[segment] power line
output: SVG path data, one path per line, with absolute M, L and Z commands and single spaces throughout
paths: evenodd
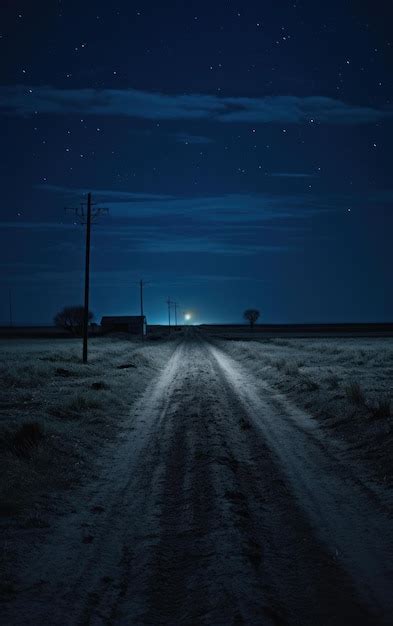
M 140 281 L 140 312 L 142 319 L 144 315 L 143 298 L 143 289 L 144 283 L 142 279 Z
M 88 357 L 88 332 L 89 310 L 90 273 L 90 260 L 91 238 L 91 226 L 93 221 L 101 215 L 108 212 L 108 209 L 98 208 L 92 209 L 92 195 L 89 191 L 87 198 L 86 211 L 85 210 L 85 204 L 82 202 L 80 208 L 64 209 L 67 211 L 73 211 L 80 224 L 86 225 L 85 263 L 85 276 L 84 299 L 83 333 L 83 363 L 87 363 Z
M 144 338 L 144 324 L 143 320 L 144 316 L 144 292 L 143 290 L 146 285 L 150 283 L 150 281 L 145 281 L 141 278 L 137 283 L 139 286 L 140 309 L 140 315 L 142 319 L 142 328 L 141 333 L 142 341 Z
M 143 289 L 146 284 L 149 284 L 141 279 L 139 282 L 140 288 L 140 307 L 142 322 L 142 341 L 144 338 L 144 296 Z
M 167 303 L 168 307 L 168 317 L 169 335 L 171 332 L 171 307 L 173 304 L 173 303 L 168 295 Z
M 12 297 L 12 291 L 10 287 L 9 292 L 9 319 L 10 327 L 14 326 L 13 325 L 13 316 Z
M 171 331 L 171 307 L 174 307 L 174 312 L 175 312 L 174 316 L 175 320 L 175 328 L 177 328 L 177 310 L 179 306 L 180 305 L 176 302 L 172 301 L 171 300 L 169 296 L 167 300 L 168 312 L 169 334 Z

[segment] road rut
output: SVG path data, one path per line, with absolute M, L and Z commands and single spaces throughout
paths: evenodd
M 105 461 L 102 474 L 84 496 L 85 506 L 61 520 L 47 543 L 34 554 L 34 570 L 26 556 L 25 586 L 16 605 L 9 607 L 8 624 L 68 624 L 265 625 L 389 624 L 393 617 L 393 607 L 389 592 L 393 582 L 391 513 L 375 490 L 340 461 L 336 444 L 325 440 L 312 418 L 272 391 L 214 345 L 192 334 L 178 346 L 167 366 L 132 409 L 130 425 L 114 457 Z

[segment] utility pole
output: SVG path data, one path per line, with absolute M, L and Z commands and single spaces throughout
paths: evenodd
M 94 219 L 100 215 L 108 211 L 107 209 L 96 209 L 92 210 L 92 206 L 93 206 L 91 193 L 89 191 L 87 198 L 87 208 L 85 213 L 83 202 L 80 209 L 72 209 L 79 220 L 79 224 L 86 225 L 85 264 L 85 275 L 84 298 L 83 334 L 83 363 L 86 364 L 88 359 L 88 333 L 89 311 L 90 274 L 90 259 L 91 237 L 91 226 Z
M 143 341 L 144 339 L 144 316 L 143 297 L 143 291 L 144 283 L 142 279 L 140 281 L 140 312 L 142 320 L 141 329 L 141 337 Z
M 12 300 L 12 291 L 10 287 L 9 292 L 9 317 L 10 327 L 13 327 L 13 319 Z
M 177 309 L 178 305 L 175 301 L 173 304 L 174 305 L 175 313 L 175 326 L 177 329 Z
M 142 318 L 144 316 L 143 299 L 143 288 L 144 284 L 142 278 L 140 281 L 140 313 Z
M 85 277 L 84 300 L 83 338 L 83 363 L 87 363 L 88 355 L 88 328 L 89 306 L 90 269 L 90 259 L 91 237 L 91 194 L 89 191 L 87 202 L 86 240 L 85 261 Z
M 170 297 L 169 296 L 167 301 L 168 309 L 168 317 L 169 331 L 169 335 L 171 331 L 171 308 L 170 308 L 172 303 L 170 299 Z

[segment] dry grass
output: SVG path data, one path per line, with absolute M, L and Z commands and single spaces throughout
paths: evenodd
M 98 390 L 109 390 L 110 388 L 110 386 L 106 383 L 103 381 L 96 381 L 98 382 L 93 382 L 91 385 L 91 389 Z
M 325 381 L 330 389 L 333 390 L 338 388 L 340 383 L 340 380 L 339 376 L 333 373 L 330 373 L 325 379 Z
M 66 363 L 73 363 L 77 364 L 80 363 L 80 355 L 78 355 L 77 351 L 73 349 L 74 350 L 54 351 L 50 352 L 50 353 L 43 356 L 39 357 L 40 360 L 52 363 L 59 363 L 57 362 Z
M 338 439 L 344 444 L 342 454 L 351 463 L 356 456 L 376 481 L 381 480 L 393 487 L 393 465 L 391 452 L 393 444 L 393 396 L 392 391 L 393 363 L 393 337 L 322 338 L 290 338 L 283 343 L 280 339 L 248 341 L 226 341 L 218 344 L 229 354 L 244 365 L 252 375 L 287 396 L 289 400 L 313 416 L 327 436 Z M 293 362 L 300 370 L 297 375 Z M 348 451 L 344 449 L 348 442 Z
M 53 404 L 49 407 L 49 413 L 57 418 L 73 420 L 82 420 L 85 425 L 91 420 L 97 416 L 108 415 L 108 421 L 111 421 L 110 417 L 117 408 L 117 411 L 122 404 L 121 396 L 112 392 L 109 385 L 103 381 L 91 384 L 76 392 L 71 392 L 67 399 Z
M 278 371 L 283 371 L 286 366 L 287 366 L 287 362 L 286 359 L 282 358 L 280 358 L 274 362 L 274 364 Z
M 0 384 L 3 389 L 16 388 L 32 388 L 43 385 L 45 384 L 46 380 L 47 369 L 44 367 L 40 367 L 32 364 L 26 365 L 16 365 L 16 364 L 10 367 L 2 366 L 0 370 Z
M 299 375 L 299 367 L 297 363 L 293 362 L 288 362 L 284 367 L 283 369 L 284 373 L 290 376 L 295 376 Z
M 301 381 L 306 390 L 310 391 L 317 391 L 320 387 L 319 383 L 311 378 L 308 374 L 302 374 L 300 378 Z
M 27 456 L 31 455 L 36 447 L 41 443 L 44 438 L 44 433 L 42 425 L 37 422 L 24 422 L 12 436 L 10 440 L 10 449 L 18 455 Z
M 69 478 L 74 453 L 70 445 L 63 441 L 60 435 L 46 429 L 42 420 L 32 422 L 22 422 L 18 427 L 2 429 L 0 437 L 0 450 L 1 454 L 0 463 L 0 514 L 8 516 L 19 513 L 23 510 L 29 510 L 37 499 L 43 485 L 47 488 L 58 482 L 60 473 Z M 65 469 L 66 458 L 69 462 Z M 64 449 L 68 451 L 64 455 Z
M 101 409 L 105 408 L 105 403 L 103 399 L 90 391 L 79 393 L 72 398 L 64 405 L 65 410 L 68 410 L 72 412 L 81 412 L 88 411 L 96 409 Z
M 348 399 L 352 404 L 359 406 L 363 406 L 366 404 L 366 400 L 364 392 L 360 385 L 357 381 L 353 381 L 345 387 L 345 392 Z
M 385 396 L 377 400 L 376 405 L 371 408 L 371 413 L 374 418 L 384 418 L 391 417 L 392 413 L 391 408 L 391 402 L 390 398 Z
M 88 366 L 81 364 L 81 342 L 69 340 L 29 340 L 0 342 L 2 357 L 0 388 L 0 507 L 3 515 L 18 515 L 22 524 L 22 517 L 31 513 L 31 507 L 39 507 L 42 496 L 55 490 L 73 487 L 81 480 L 87 480 L 92 472 L 102 446 L 115 441 L 129 415 L 129 407 L 154 375 L 157 368 L 165 364 L 176 346 L 174 341 L 142 345 L 138 342 L 111 337 L 91 341 Z M 118 369 L 118 364 L 133 363 L 130 369 Z
M 20 426 L 15 429 L 5 429 L 1 432 L 0 441 L 0 449 L 2 456 L 9 454 L 19 457 L 29 458 L 33 457 L 37 447 L 43 443 L 45 437 L 44 428 L 39 422 L 35 421 L 36 422 L 23 422 Z

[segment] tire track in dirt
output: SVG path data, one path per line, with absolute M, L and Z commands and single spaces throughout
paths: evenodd
M 9 614 L 7 624 L 96 625 L 226 625 L 307 626 L 355 623 L 359 625 L 384 624 L 384 606 L 369 591 L 369 585 L 359 585 L 357 559 L 351 568 L 351 550 L 346 533 L 341 537 L 339 513 L 327 523 L 323 516 L 333 507 L 327 476 L 334 475 L 334 488 L 346 482 L 332 463 L 332 452 L 324 456 L 325 445 L 306 415 L 284 403 L 221 351 L 192 334 L 176 350 L 166 368 L 131 410 L 130 427 L 114 458 L 103 458 L 104 473 L 85 495 L 86 508 L 60 523 L 51 540 L 38 553 L 30 587 L 27 583 L 18 608 Z M 341 490 L 344 495 L 355 485 L 353 515 L 359 515 L 359 506 L 369 505 L 365 490 L 358 503 L 359 487 L 350 482 Z M 332 538 L 337 523 L 342 554 L 336 555 Z M 373 526 L 360 562 L 371 550 Z M 344 514 L 345 525 L 352 521 L 349 503 Z M 354 550 L 361 535 L 360 529 L 354 533 Z M 37 592 L 38 577 L 44 581 Z
M 239 400 L 231 382 L 206 343 L 189 340 L 183 348 L 181 370 L 177 371 L 169 409 L 160 423 L 160 477 L 156 482 L 157 521 L 159 526 L 157 542 L 146 552 L 145 569 L 148 574 L 139 592 L 146 610 L 135 623 L 148 624 L 316 624 L 345 624 L 355 619 L 357 624 L 376 624 L 375 616 L 368 615 L 357 598 L 350 578 L 314 535 L 312 526 L 293 496 L 286 477 L 254 423 L 254 417 Z M 125 600 L 122 615 L 136 615 L 132 602 Z
M 312 532 L 335 559 L 338 565 L 351 576 L 360 596 L 381 623 L 390 623 L 393 615 L 393 602 L 391 591 L 393 580 L 393 544 L 392 511 L 375 488 L 354 474 L 349 467 L 341 462 L 332 443 L 324 437 L 311 417 L 289 403 L 285 397 L 272 391 L 262 381 L 258 382 L 235 361 L 211 345 L 210 350 L 220 367 L 227 382 L 273 453 L 293 493 L 312 526 Z
M 124 556 L 143 544 L 142 538 L 135 546 L 128 542 L 129 520 L 132 520 L 135 537 L 144 538 L 144 518 L 135 514 L 134 504 L 138 503 L 141 510 L 152 510 L 149 500 L 152 475 L 144 474 L 141 458 L 153 455 L 153 446 L 159 447 L 159 443 L 153 437 L 169 399 L 166 392 L 178 368 L 182 349 L 176 349 L 163 372 L 149 386 L 146 391 L 132 409 L 130 428 L 112 456 L 103 457 L 101 464 L 103 470 L 96 483 L 87 487 L 73 512 L 59 520 L 43 546 L 31 546 L 20 567 L 20 578 L 22 582 L 15 602 L 6 607 L 6 625 L 36 625 L 46 623 L 56 626 L 83 624 L 109 623 L 124 593 L 128 578 Z
M 273 624 L 272 611 L 261 594 L 255 594 L 253 587 L 255 581 L 252 559 L 258 560 L 256 542 L 244 538 L 246 521 L 240 534 L 238 530 L 238 517 L 248 517 L 247 504 L 242 494 L 235 489 L 237 464 L 221 447 L 216 433 L 217 423 L 214 407 L 216 389 L 211 390 L 211 360 L 199 352 L 197 360 L 194 346 L 188 346 L 186 375 L 182 385 L 180 403 L 167 419 L 167 432 L 162 433 L 163 455 L 167 461 L 163 470 L 162 483 L 157 498 L 159 505 L 160 539 L 152 557 L 149 586 L 150 608 L 143 623 L 229 624 L 235 621 L 253 623 L 258 619 L 259 623 Z M 234 573 L 241 571 L 241 576 L 234 577 Z

